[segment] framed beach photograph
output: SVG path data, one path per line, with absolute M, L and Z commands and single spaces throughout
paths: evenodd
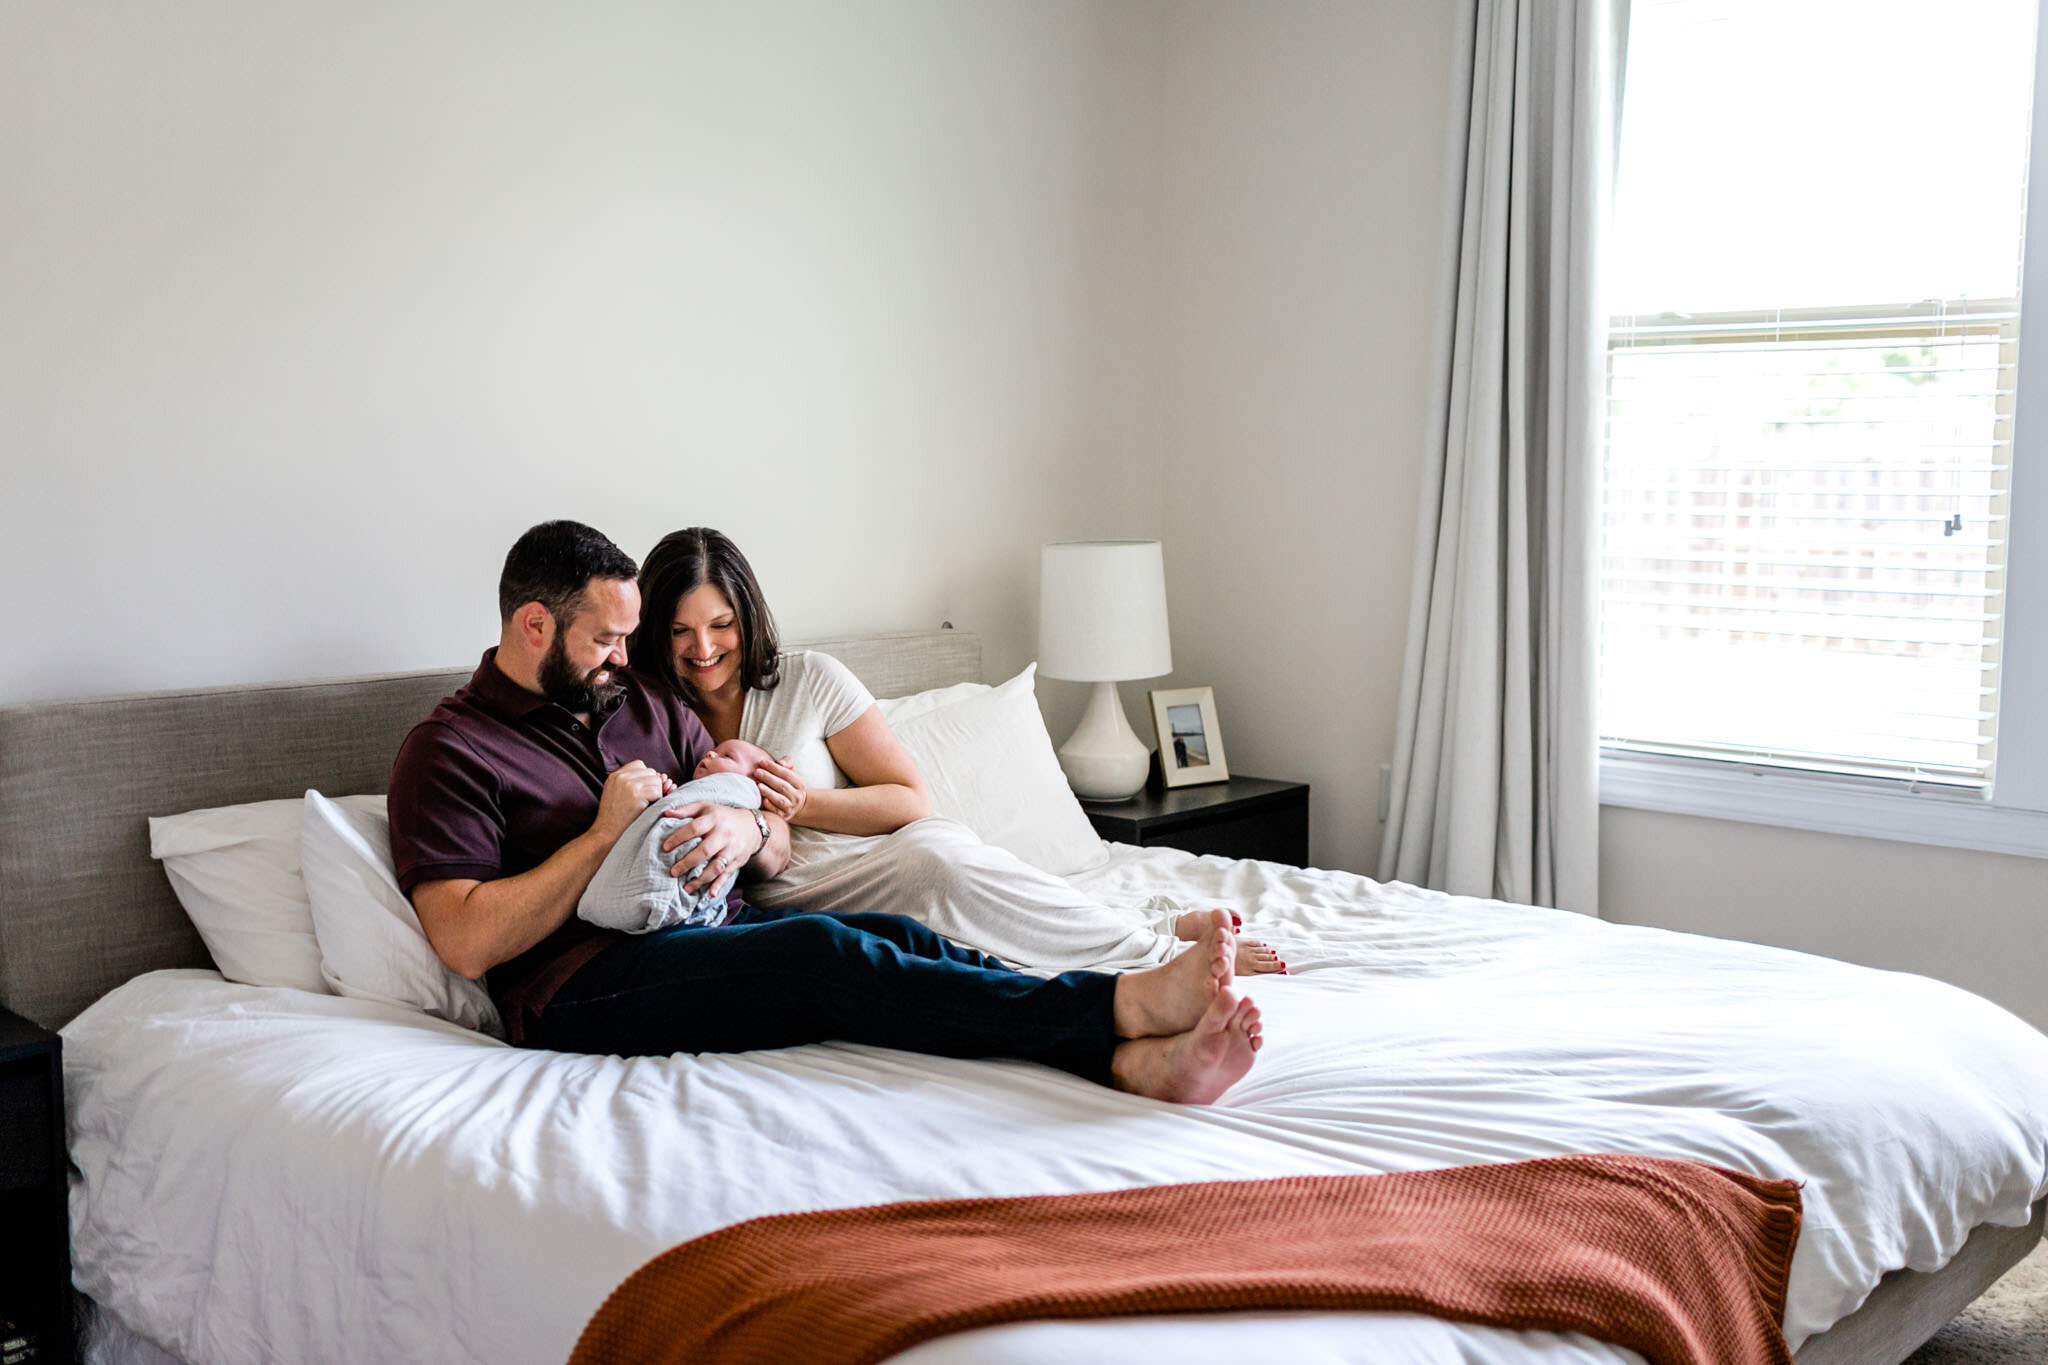
M 1159 749 L 1160 767 L 1165 788 L 1170 788 L 1222 781 L 1229 777 L 1211 687 L 1201 687 L 1149 691 Z

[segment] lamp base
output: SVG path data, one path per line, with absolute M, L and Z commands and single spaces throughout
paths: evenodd
M 1136 795 L 1145 785 L 1150 770 L 1150 753 L 1129 725 L 1114 682 L 1098 682 L 1093 685 L 1083 717 L 1066 743 L 1058 751 L 1058 761 L 1076 795 L 1091 800 L 1122 801 Z

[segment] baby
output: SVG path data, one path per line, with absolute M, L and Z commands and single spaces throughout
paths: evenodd
M 760 763 L 772 757 L 759 746 L 737 739 L 720 743 L 702 757 L 690 780 L 649 805 L 621 836 L 582 895 L 577 908 L 578 917 L 604 927 L 638 934 L 679 925 L 719 925 L 726 919 L 728 896 L 738 874 L 737 867 L 694 896 L 683 892 L 683 878 L 670 874 L 673 863 L 683 862 L 700 841 L 693 837 L 668 854 L 660 846 L 674 827 L 663 818 L 676 807 L 698 801 L 758 810 L 761 794 L 752 777 Z
M 693 780 L 705 778 L 715 773 L 735 773 L 750 780 L 760 764 L 773 758 L 768 751 L 747 741 L 734 739 L 719 744 L 706 753 L 693 771 Z M 748 804 L 758 806 L 758 800 Z

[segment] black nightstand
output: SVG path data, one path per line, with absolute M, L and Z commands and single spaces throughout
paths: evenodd
M 8 1011 L 0 1010 L 0 1361 L 25 1365 L 71 1365 L 75 1358 L 68 1231 L 67 1177 L 60 1037 Z
M 1259 859 L 1305 866 L 1308 858 L 1309 788 L 1307 784 L 1237 776 L 1224 782 L 1171 789 L 1149 788 L 1125 802 L 1081 801 L 1080 805 L 1099 835 L 1106 839 L 1143 846 L 1167 846 L 1203 854 Z

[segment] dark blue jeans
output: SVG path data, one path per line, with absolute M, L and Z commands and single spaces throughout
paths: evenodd
M 889 914 L 760 910 L 749 906 L 724 927 L 678 927 L 629 938 L 606 949 L 571 976 L 526 1028 L 525 1047 L 625 1056 L 748 1051 L 836 1039 L 953 1057 L 1012 1057 L 1036 1060 L 1106 1085 L 1114 1047 L 1113 975 L 1076 971 L 1045 979 L 1017 972 L 986 954 L 953 943 L 913 920 Z

